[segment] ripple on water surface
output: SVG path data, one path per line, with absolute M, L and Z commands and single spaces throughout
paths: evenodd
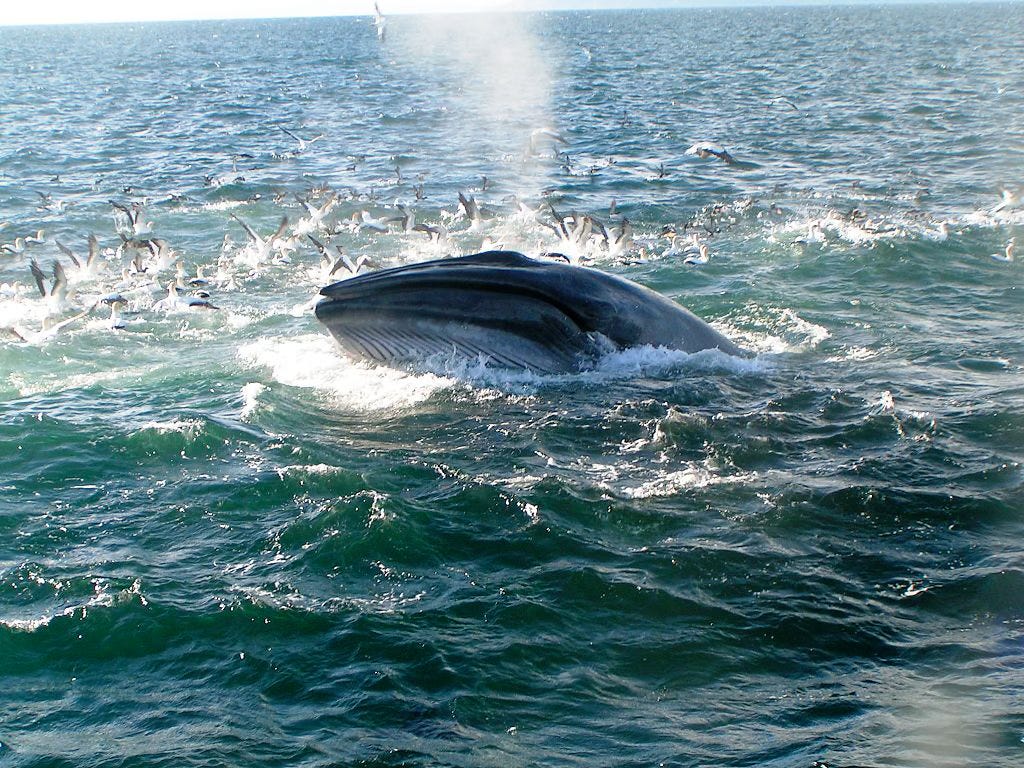
M 1024 224 L 1016 134 L 1023 98 L 1017 3 L 943 7 L 705 9 L 389 20 L 384 43 L 365 18 L 109 25 L 74 30 L 0 28 L 0 47 L 24 65 L 1 92 L 12 118 L 0 127 L 0 245 L 0 334 L 0 664 L 7 715 L 0 725 L 0 762 L 15 765 L 324 765 L 663 764 L 952 766 L 1012 763 L 1020 752 L 1022 403 L 1018 257 L 1008 258 Z M 746 359 L 645 348 L 612 353 L 578 375 L 538 376 L 439 358 L 410 373 L 348 361 L 310 312 L 320 287 L 335 278 L 306 234 L 380 268 L 496 247 L 554 252 L 647 285 L 682 303 L 753 354 Z M 192 310 L 165 300 L 175 267 L 145 246 L 140 275 L 114 226 L 128 224 L 109 202 L 140 203 L 153 231 L 182 260 L 183 280 L 203 280 L 217 310 Z M 28 260 L 35 258 L 48 281 L 59 258 L 70 286 L 67 311 L 39 298 Z M 83 252 L 90 232 L 98 236 L 100 267 L 76 270 L 55 241 Z M 393 224 L 387 233 L 368 224 L 410 212 L 438 236 Z M 696 142 L 721 143 L 738 162 L 686 153 Z M 477 200 L 483 216 L 468 220 L 458 194 Z M 116 290 L 126 299 L 118 317 L 101 300 Z M 557 218 L 591 230 L 579 239 L 560 229 Z M 299 199 L 329 209 L 318 224 Z

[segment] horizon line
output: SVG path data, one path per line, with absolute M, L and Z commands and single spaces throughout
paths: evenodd
M 552 12 L 608 12 L 638 10 L 687 10 L 707 8 L 820 7 L 868 7 L 872 6 L 1017 4 L 1024 0 L 692 0 L 641 0 L 632 3 L 627 0 L 612 0 L 605 2 L 598 0 L 526 0 L 527 8 L 522 1 L 515 7 L 484 9 L 478 7 L 431 10 L 418 9 L 389 11 L 385 16 L 397 16 L 537 14 Z M 260 21 L 328 18 L 373 18 L 373 12 L 340 11 L 332 13 L 314 12 L 296 14 L 292 8 L 279 14 L 251 15 L 246 14 L 161 16 L 130 19 L 120 18 L 83 19 L 76 17 L 52 20 L 46 19 L 4 20 L 0 11 L 0 28 L 166 23 L 244 21 Z

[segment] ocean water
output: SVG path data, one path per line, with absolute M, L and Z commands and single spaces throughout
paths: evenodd
M 1020 3 L 645 11 L 390 19 L 382 42 L 369 17 L 0 29 L 0 244 L 0 379 L 0 766 L 810 766 L 815 762 L 910 768 L 1019 764 L 1024 754 L 1024 407 L 1021 259 L 1004 260 L 1011 238 L 1024 236 L 1024 210 L 1012 204 L 1024 181 L 1024 5 Z M 666 293 L 754 352 L 751 360 L 641 348 L 610 355 L 584 374 L 545 377 L 443 361 L 411 374 L 346 359 L 309 309 L 327 277 L 305 232 L 385 267 L 502 244 L 532 254 L 552 249 Z M 120 245 L 113 201 L 141 210 L 190 275 L 205 265 L 214 311 L 161 304 L 175 269 Z M 558 241 L 551 209 L 634 227 L 629 247 Z M 399 203 L 450 236 L 436 245 L 420 232 L 358 230 L 351 216 L 393 217 Z M 64 308 L 40 299 L 28 267 L 34 258 L 48 276 L 59 258 L 74 290 Z M 95 233 L 101 269 L 76 270 L 56 241 L 82 254 Z M 697 141 L 718 142 L 737 163 L 686 154 Z M 128 300 L 116 331 L 100 298 L 117 290 Z M 260 250 L 236 217 L 265 239 L 288 217 L 284 238 Z M 460 214 L 460 191 L 488 210 L 480 224 Z M 317 224 L 296 198 L 323 205 L 334 192 L 337 205 Z M 692 232 L 709 248 L 707 264 L 685 263 Z M 122 274 L 136 252 L 149 263 L 145 275 Z

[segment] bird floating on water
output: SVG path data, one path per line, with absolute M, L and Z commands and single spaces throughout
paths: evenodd
M 12 243 L 7 243 L 0 245 L 0 253 L 5 253 L 13 255 L 19 255 L 24 253 L 26 246 L 24 237 L 16 237 Z
M 160 311 L 169 312 L 194 309 L 220 309 L 208 300 L 200 297 L 179 294 L 176 280 L 171 280 L 168 284 L 168 292 L 166 296 L 154 304 L 153 308 Z
M 1015 237 L 1011 237 L 1008 242 L 1003 253 L 992 253 L 990 257 L 998 261 L 1006 262 L 1010 262 L 1014 261 L 1015 241 Z
M 698 248 L 698 253 L 689 255 L 684 258 L 683 263 L 692 266 L 701 266 L 707 264 L 709 260 L 709 249 L 706 243 L 699 243 Z

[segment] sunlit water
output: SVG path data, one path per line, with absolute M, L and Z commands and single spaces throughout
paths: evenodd
M 885 766 L 1016 765 L 1024 752 L 1024 578 L 1021 260 L 1004 261 L 1010 239 L 1024 234 L 1024 212 L 1001 193 L 1024 187 L 1024 6 L 1017 4 L 623 12 L 391 20 L 381 43 L 369 18 L 0 30 L 0 243 L 0 353 L 0 765 L 810 766 L 815 760 Z M 530 253 L 572 249 L 554 235 L 550 205 L 635 231 L 625 250 L 591 238 L 570 255 L 669 294 L 756 354 L 747 360 L 644 349 L 615 353 L 581 375 L 542 377 L 445 360 L 416 375 L 348 361 L 309 310 L 326 277 L 308 239 L 258 252 L 233 214 L 267 238 L 281 222 L 387 266 L 500 245 Z M 161 302 L 175 269 L 125 279 L 112 201 L 145 203 L 143 221 L 179 255 L 189 276 L 205 264 L 214 309 L 174 309 Z M 351 231 L 352 215 L 397 216 L 396 201 L 451 236 L 436 246 L 422 233 Z M 75 292 L 57 311 L 39 297 L 28 266 L 34 257 L 47 275 L 59 257 Z M 76 271 L 55 241 L 84 255 L 89 232 L 103 248 L 96 275 Z M 117 331 L 104 304 L 55 329 L 115 290 L 128 300 Z M 339 202 L 318 227 L 295 197 L 324 203 L 334 190 Z M 698 140 L 720 143 L 737 163 L 686 154 Z M 474 226 L 459 212 L 458 192 L 476 197 L 488 218 Z M 684 263 L 691 231 L 709 247 L 706 265 Z M 529 154 L 530 132 L 545 126 L 566 140 L 545 139 Z M 17 244 L 42 228 L 43 244 Z

